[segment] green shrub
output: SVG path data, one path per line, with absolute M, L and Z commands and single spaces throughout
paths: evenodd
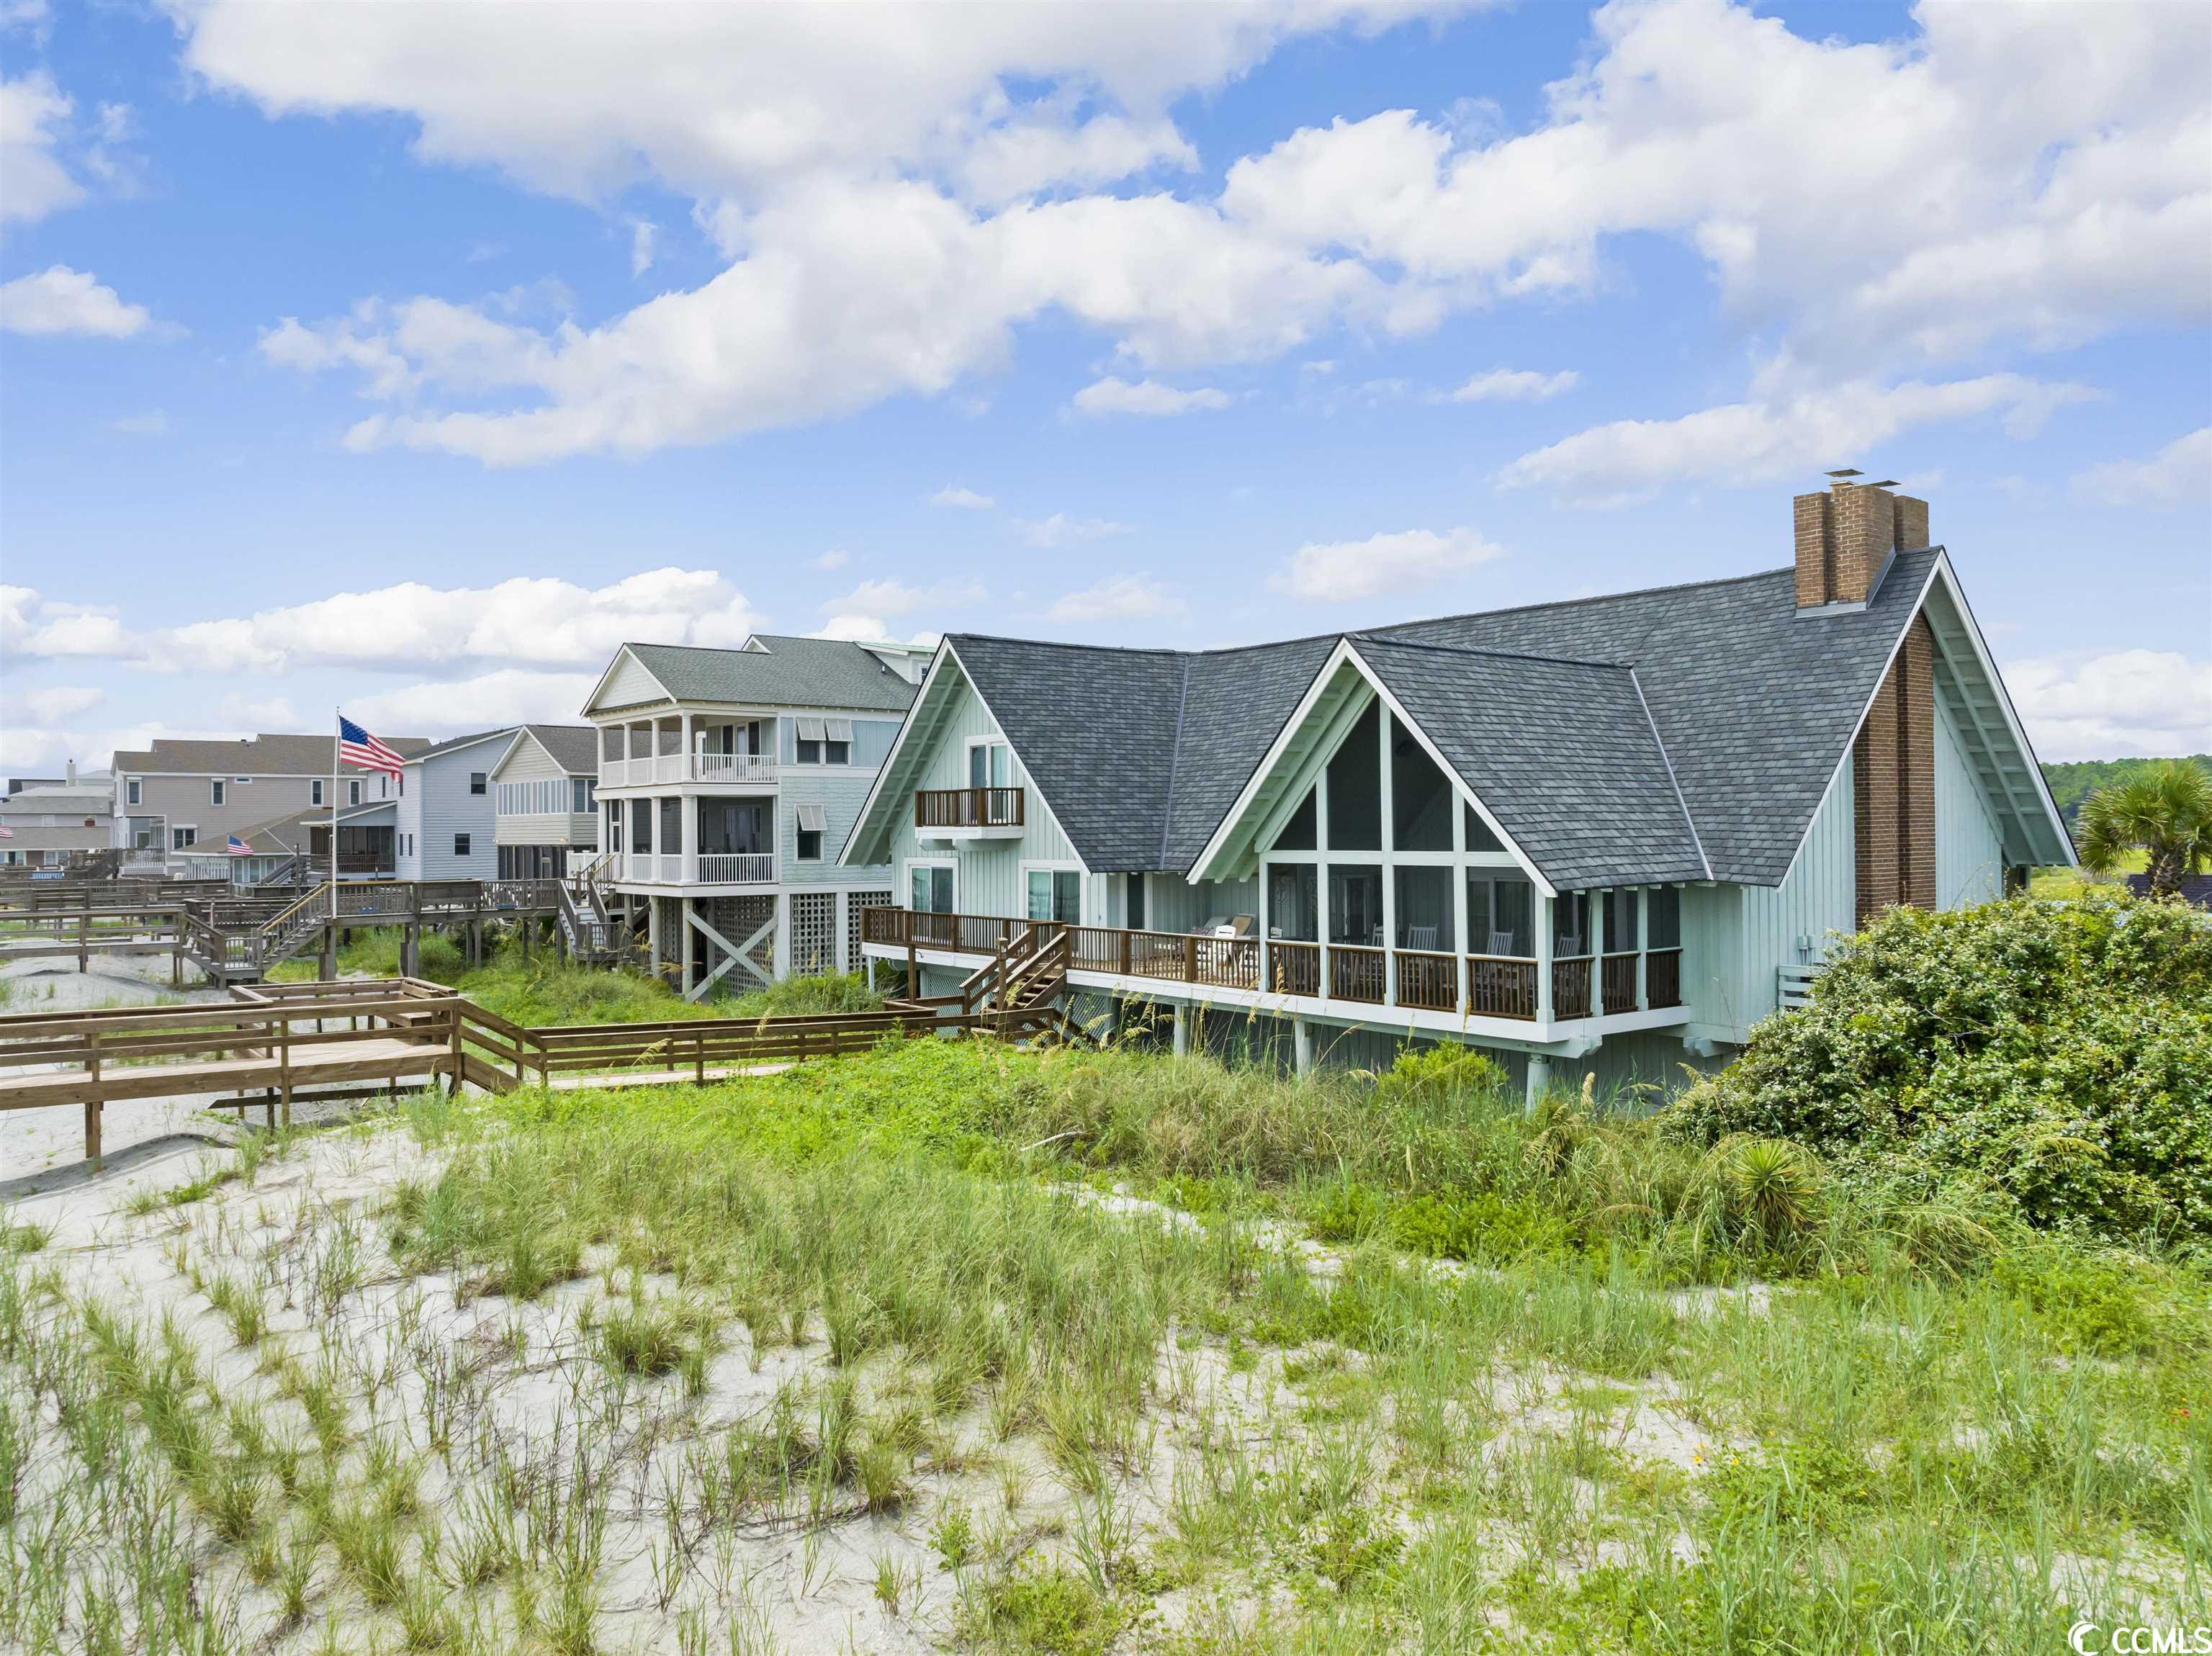
M 1669 1134 L 1700 1143 L 1745 1132 L 1807 1145 L 1849 1178 L 1878 1178 L 1902 1200 L 1926 1200 L 1948 1192 L 1998 1204 L 2039 1228 L 2212 1247 L 2212 926 L 2183 905 L 2104 895 L 2060 905 L 2021 898 L 1950 913 L 1891 909 L 1839 950 L 1804 1009 L 1761 1022 L 1738 1062 L 1687 1091 L 1662 1119 Z

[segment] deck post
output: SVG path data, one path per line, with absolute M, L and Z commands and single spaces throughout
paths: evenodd
M 1179 1001 L 1172 1004 L 1172 1054 L 1179 1058 L 1186 1055 L 1188 1052 L 1187 1009 L 1184 1004 Z
M 291 1036 L 289 1018 L 280 1016 L 277 1027 L 279 1040 L 279 1091 L 281 1097 L 281 1120 L 283 1127 L 289 1129 L 291 1124 L 293 1085 L 290 1053 Z M 270 1113 L 275 1117 L 276 1112 L 273 1107 Z
M 98 1171 L 102 1162 L 101 1125 L 101 1103 L 96 1096 L 87 1101 L 84 1106 L 85 1159 L 94 1170 Z M 97 1095 L 100 1089 L 100 1063 L 98 1029 L 88 1032 L 87 1065 L 91 1090 Z
M 88 887 L 85 900 L 85 907 L 81 911 L 79 918 L 79 970 L 82 974 L 88 971 L 88 947 L 91 914 L 89 891 Z
M 1549 1089 L 1551 1078 L 1551 1059 L 1547 1054 L 1531 1052 L 1527 1058 L 1525 1103 L 1527 1109 L 1531 1114 Z
M 449 1004 L 448 1010 L 451 1029 L 451 1071 L 450 1095 L 458 1096 L 462 1086 L 465 1059 L 463 1043 L 463 1028 L 459 1002 L 457 997 Z
M 1293 1035 L 1295 1071 L 1300 1077 L 1311 1073 L 1314 1060 L 1312 1028 L 1308 1019 L 1294 1017 L 1291 1021 Z
M 915 945 L 909 923 L 907 942 L 906 980 L 907 998 L 910 1000 L 918 998 L 918 962 Z

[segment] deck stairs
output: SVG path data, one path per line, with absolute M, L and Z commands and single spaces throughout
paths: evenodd
M 1011 1040 L 1051 1039 L 1073 1044 L 1094 1045 L 1092 1038 L 1065 1010 L 1070 937 L 1065 927 L 1030 923 L 1003 942 L 991 958 L 964 980 L 954 994 L 910 1000 L 895 998 L 884 1004 L 896 1010 L 936 1010 L 969 1017 L 981 1016 L 1001 1039 Z

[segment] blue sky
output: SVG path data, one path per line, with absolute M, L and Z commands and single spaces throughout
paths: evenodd
M 2212 13 L 2203 7 L 1581 7 L 853 9 L 259 8 L 220 0 L 191 8 L 11 5 L 0 41 L 1 761 L 11 773 L 91 763 L 149 735 L 325 728 L 332 703 L 394 734 L 567 716 L 621 638 L 736 643 L 749 628 L 908 638 L 953 628 L 1199 646 L 1743 573 L 1788 561 L 1790 496 L 1849 464 L 1924 492 L 2042 752 L 2057 758 L 2212 748 Z

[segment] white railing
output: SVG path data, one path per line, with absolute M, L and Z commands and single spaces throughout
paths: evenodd
M 634 883 L 653 883 L 656 876 L 655 859 L 650 852 L 633 852 L 627 855 L 624 877 Z
M 776 779 L 776 761 L 768 755 L 754 754 L 723 754 L 709 752 L 696 755 L 695 769 L 697 780 L 710 782 L 769 782 Z
M 771 883 L 775 878 L 775 858 L 772 853 L 702 853 L 698 858 L 698 883 L 704 884 Z
M 672 754 L 623 759 L 603 758 L 599 764 L 599 786 L 602 789 L 690 781 L 723 783 L 771 783 L 777 778 L 777 761 L 767 755 L 702 753 L 694 755 Z

